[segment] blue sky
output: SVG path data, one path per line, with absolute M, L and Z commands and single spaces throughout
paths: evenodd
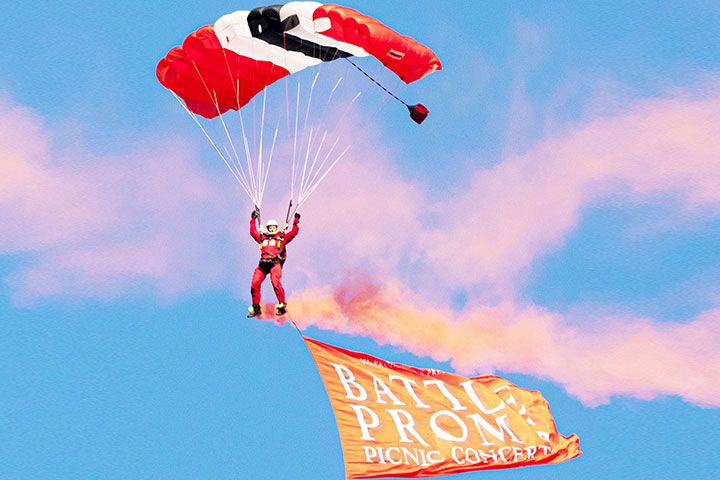
M 291 307 L 311 337 L 406 364 L 472 373 L 498 372 L 523 387 L 541 390 L 549 401 L 561 434 L 578 433 L 585 455 L 565 464 L 514 471 L 471 473 L 457 478 L 715 479 L 718 473 L 720 351 L 714 342 L 720 330 L 720 195 L 716 192 L 720 86 L 719 3 L 700 0 L 659 5 L 655 2 L 345 2 L 434 47 L 446 70 L 401 90 L 402 97 L 427 103 L 433 113 L 421 129 L 406 120 L 404 110 L 390 103 L 373 116 L 361 111 L 353 128 L 362 133 L 356 157 L 343 163 L 304 211 L 303 228 L 285 272 Z M 156 62 L 190 32 L 232 10 L 257 6 L 239 3 L 125 2 L 21 2 L 6 6 L 0 25 L 5 33 L 0 60 L 0 182 L 0 316 L 0 478 L 214 478 L 342 478 L 342 459 L 332 411 L 308 353 L 294 330 L 245 319 L 249 278 L 257 253 L 244 229 L 250 207 L 171 95 L 157 83 Z M 368 317 L 315 318 L 314 305 L 347 306 L 327 292 L 350 283 L 357 273 L 381 291 L 373 300 L 389 307 Z M 463 351 L 425 343 L 415 332 L 428 328 L 427 311 L 444 313 L 446 338 L 464 338 Z M 508 324 L 522 327 L 522 341 L 547 353 L 548 361 L 523 355 L 523 347 L 501 337 Z M 435 246 L 453 238 L 476 243 L 462 263 Z M 497 352 L 481 352 L 494 335 L 498 336 Z M 476 320 L 480 326 L 475 338 L 462 329 Z M 570 357 L 577 368 L 568 374 L 560 367 Z

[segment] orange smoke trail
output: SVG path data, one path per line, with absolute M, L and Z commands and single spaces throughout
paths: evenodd
M 381 286 L 365 278 L 350 278 L 335 288 L 309 290 L 294 298 L 291 305 L 292 316 L 300 328 L 312 326 L 345 334 L 370 337 L 379 344 L 399 346 L 418 356 L 427 356 L 438 362 L 450 361 L 454 369 L 465 375 L 490 373 L 496 370 L 531 375 L 561 384 L 571 394 L 590 406 L 608 402 L 612 396 L 633 396 L 644 400 L 666 395 L 677 395 L 692 403 L 704 406 L 720 406 L 720 355 L 715 347 L 720 341 L 720 310 L 711 311 L 686 324 L 662 324 L 645 319 L 606 318 L 601 327 L 581 328 L 570 325 L 562 315 L 534 306 L 519 307 L 511 304 L 472 307 L 460 313 L 430 305 L 423 299 L 404 291 L 396 284 Z

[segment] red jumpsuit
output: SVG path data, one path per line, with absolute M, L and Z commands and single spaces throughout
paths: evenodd
M 266 233 L 261 233 L 257 227 L 257 221 L 252 217 L 250 224 L 250 233 L 252 237 L 260 245 L 261 253 L 260 263 L 254 272 L 251 283 L 251 288 L 252 304 L 259 305 L 261 301 L 261 286 L 267 275 L 270 274 L 272 284 L 279 303 L 285 303 L 285 293 L 282 284 L 282 267 L 284 263 L 286 255 L 286 245 L 292 241 L 299 233 L 299 218 L 295 217 L 292 229 L 288 232 L 279 231 L 273 235 Z

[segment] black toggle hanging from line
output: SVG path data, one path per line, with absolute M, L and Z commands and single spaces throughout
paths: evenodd
M 381 84 L 350 59 L 346 57 L 345 59 L 359 71 L 393 98 L 405 106 L 409 110 L 411 119 L 418 124 L 422 124 L 429 114 L 429 109 L 422 104 L 410 105 L 401 99 L 396 95 Z

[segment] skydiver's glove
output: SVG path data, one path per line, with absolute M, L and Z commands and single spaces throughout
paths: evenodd
M 301 217 L 300 213 L 297 213 L 297 211 L 294 215 L 295 220 L 298 221 L 299 221 Z
M 256 209 L 252 211 L 251 216 L 252 219 L 256 219 L 259 218 L 260 213 L 258 209 Z

